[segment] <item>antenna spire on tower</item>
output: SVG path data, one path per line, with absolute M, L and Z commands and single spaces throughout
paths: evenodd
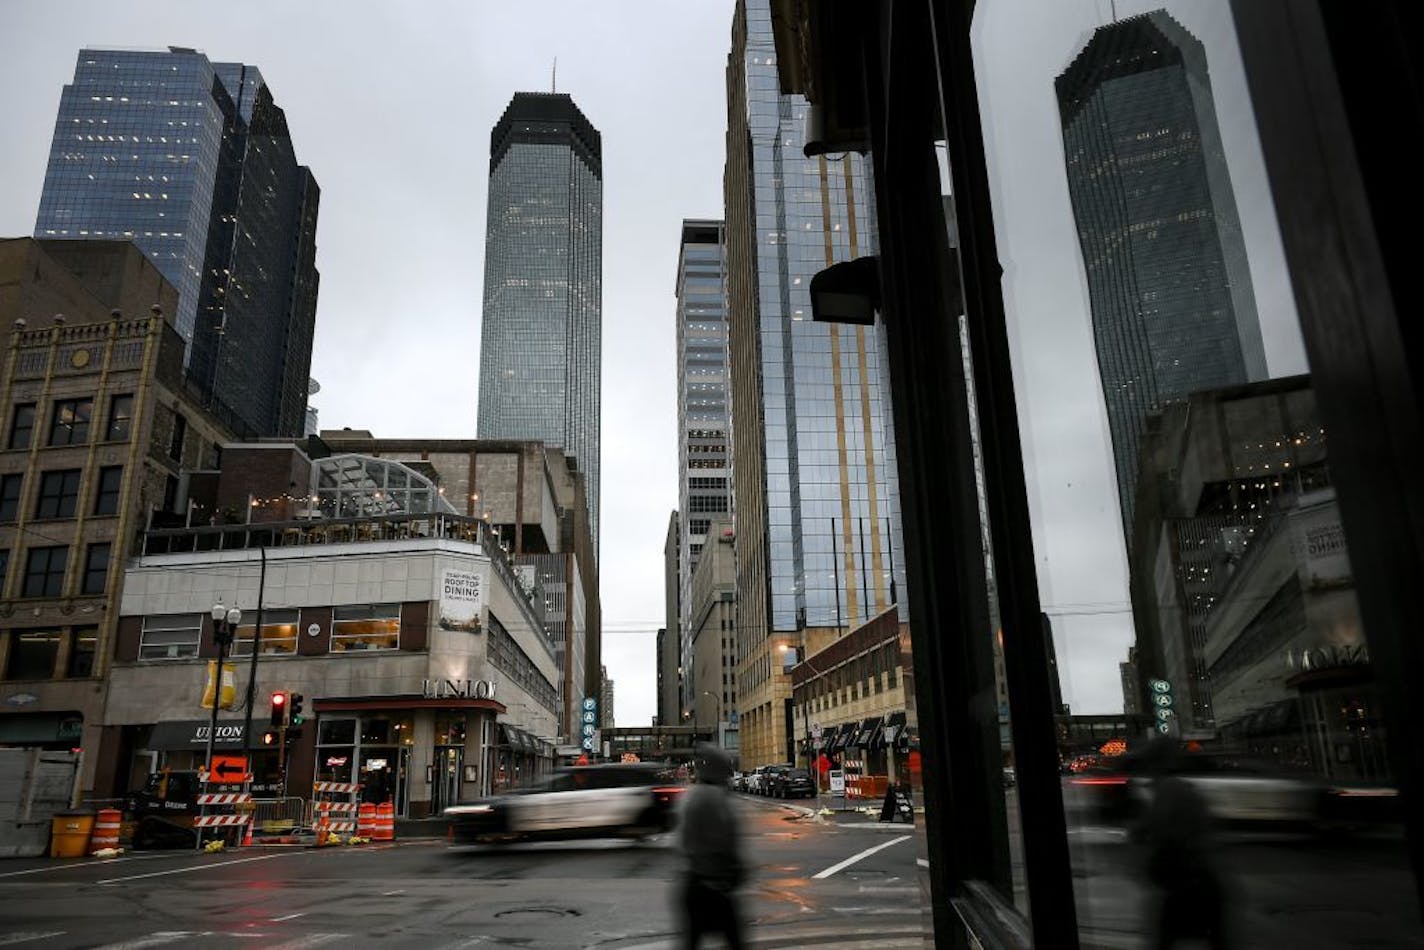
M 557 57 L 554 57 L 551 75 L 551 92 L 556 93 L 557 91 L 557 85 L 556 81 L 557 75 Z

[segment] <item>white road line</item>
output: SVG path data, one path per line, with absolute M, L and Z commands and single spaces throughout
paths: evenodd
M 176 932 L 159 932 L 133 940 L 104 945 L 96 950 L 136 950 L 173 943 L 186 938 L 201 936 L 195 932 L 180 931 Z
M 295 854 L 307 852 L 287 852 L 275 854 L 251 857 L 216 863 L 199 865 L 102 880 L 94 883 L 102 885 L 169 875 L 218 869 L 233 865 L 293 856 Z
M 902 835 L 876 846 L 867 849 L 813 875 L 813 879 L 822 879 L 827 878 L 852 865 L 878 852 L 894 845 L 911 839 L 911 835 Z
M 11 872 L 0 873 L 0 878 L 4 878 L 50 872 L 61 871 L 102 864 L 110 864 L 136 860 L 150 860 L 175 857 L 171 854 L 153 854 L 151 855 L 136 855 L 128 857 L 113 858 L 54 865 Z
M 916 861 L 917 865 L 924 868 L 929 868 L 930 864 L 928 860 L 923 858 L 917 858 Z
M 405 889 L 399 889 L 386 892 L 383 892 L 382 896 L 394 896 L 406 893 Z
M 281 922 L 294 919 L 301 916 L 304 916 L 304 912 L 298 912 L 283 916 L 277 917 L 269 919 L 273 922 Z
M 0 946 L 6 946 L 64 935 L 66 932 L 60 931 L 58 932 L 26 933 L 22 932 L 3 935 L 0 935 Z

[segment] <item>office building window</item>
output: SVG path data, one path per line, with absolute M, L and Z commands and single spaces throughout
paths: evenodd
M 118 514 L 123 470 L 118 466 L 100 468 L 95 500 L 94 515 L 109 515 Z
M 203 620 L 203 614 L 178 614 L 144 617 L 140 643 L 139 660 L 179 659 L 198 656 Z
M 73 518 L 75 514 L 81 476 L 81 469 L 46 472 L 42 473 L 35 509 L 35 519 Z
M 101 594 L 105 589 L 111 552 L 111 544 L 106 542 L 92 544 L 88 546 L 82 586 L 82 592 L 86 594 Z
M 171 439 L 169 449 L 169 457 L 175 461 L 182 461 L 187 424 L 186 419 L 183 415 L 175 413 Z
M 28 553 L 23 590 L 23 597 L 58 597 L 62 590 L 67 566 L 68 546 L 51 546 L 31 548 Z
M 134 399 L 132 394 L 122 394 L 113 396 L 110 403 L 110 409 L 106 437 L 106 441 L 127 441 L 131 436 Z
M 5 679 L 16 680 L 49 679 L 53 677 L 59 650 L 61 632 L 53 630 L 21 630 L 11 632 Z
M 49 442 L 53 446 L 80 444 L 88 442 L 90 425 L 93 409 L 93 399 L 89 398 L 57 400 L 54 405 Z
M 0 522 L 13 521 L 18 518 L 23 476 L 20 472 L 0 476 Z
M 331 652 L 383 650 L 393 650 L 399 648 L 400 604 L 378 604 L 373 605 L 339 606 L 334 608 L 330 648 Z
M 264 610 L 262 618 L 261 655 L 295 655 L 297 651 L 299 611 L 293 610 Z M 238 627 L 232 650 L 234 656 L 250 655 L 256 624 L 256 610 L 243 615 L 245 620 L 250 618 L 252 622 L 242 624 Z
M 92 675 L 97 649 L 98 627 L 81 627 L 74 630 L 72 644 L 66 674 L 67 678 L 84 678 Z
M 8 449 L 28 449 L 32 442 L 36 413 L 36 406 L 33 402 L 15 406 L 7 444 Z

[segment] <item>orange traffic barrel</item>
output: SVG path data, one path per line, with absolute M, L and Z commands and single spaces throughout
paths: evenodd
M 117 849 L 119 845 L 119 836 L 122 814 L 119 810 L 106 808 L 99 810 L 90 840 L 89 854 L 93 855 L 104 849 Z
M 374 803 L 364 802 L 359 805 L 357 829 L 357 836 L 374 840 L 376 829 L 377 807 Z
M 383 841 L 395 841 L 394 816 L 394 807 L 392 803 L 387 802 L 376 805 L 372 835 L 372 840 Z

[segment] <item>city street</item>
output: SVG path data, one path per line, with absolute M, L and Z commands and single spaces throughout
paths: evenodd
M 536 844 L 456 850 L 435 839 L 341 849 L 270 848 L 215 855 L 170 852 L 132 853 L 110 861 L 13 860 L 0 863 L 0 948 L 147 948 L 170 944 L 298 949 L 331 944 L 449 948 L 488 946 L 650 948 L 674 947 L 677 925 L 672 902 L 679 863 L 669 836 L 642 843 L 611 841 Z M 921 947 L 924 842 L 918 826 L 806 821 L 803 812 L 743 798 L 745 845 L 758 870 L 743 893 L 749 936 L 755 946 Z

